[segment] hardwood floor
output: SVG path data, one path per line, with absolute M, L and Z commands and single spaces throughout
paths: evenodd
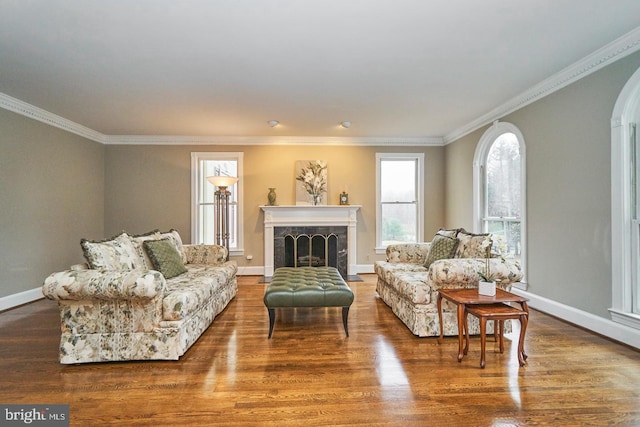
M 345 337 L 339 308 L 279 310 L 272 340 L 267 340 L 268 316 L 262 300 L 265 285 L 258 283 L 258 277 L 239 277 L 239 294 L 180 361 L 102 363 L 66 366 L 58 364 L 59 321 L 56 303 L 44 299 L 0 314 L 0 403 L 37 404 L 70 404 L 71 425 L 85 426 L 104 425 L 201 425 L 375 425 L 468 426 L 550 425 L 565 426 L 640 425 L 640 353 L 536 311 L 532 309 L 525 346 L 529 356 L 526 367 L 519 367 L 514 342 L 517 332 L 507 335 L 504 354 L 494 353 L 494 342 L 487 342 L 486 369 L 479 369 L 480 338 L 472 338 L 469 353 L 461 363 L 457 362 L 457 337 L 448 337 L 440 346 L 435 338 L 415 338 L 375 294 L 375 275 L 363 275 L 364 282 L 350 282 L 356 298 L 349 315 L 349 338 Z

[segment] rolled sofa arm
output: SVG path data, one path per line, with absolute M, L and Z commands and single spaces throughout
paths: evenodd
M 183 247 L 186 255 L 188 264 L 199 264 L 222 265 L 226 260 L 228 251 L 224 246 L 216 245 L 184 245 Z
M 405 243 L 403 244 L 392 244 L 387 246 L 386 251 L 387 262 L 396 263 L 424 264 L 428 255 L 430 243 Z
M 477 285 L 480 279 L 479 272 L 484 271 L 486 260 L 481 258 L 454 258 L 434 261 L 429 268 L 429 278 L 434 289 L 442 288 L 469 287 Z M 515 282 L 522 280 L 522 271 L 519 262 L 515 260 L 507 260 L 503 261 L 498 258 L 490 258 L 490 271 L 502 287 Z
M 42 290 L 43 294 L 46 298 L 54 300 L 74 300 L 79 301 L 93 299 L 109 300 L 114 299 L 152 299 L 163 294 L 166 287 L 165 277 L 160 272 L 153 270 L 99 270 L 85 269 L 87 270 L 70 270 L 54 273 L 46 278 Z

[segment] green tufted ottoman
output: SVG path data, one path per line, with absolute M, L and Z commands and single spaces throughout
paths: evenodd
M 347 322 L 349 309 L 354 299 L 353 293 L 336 268 L 330 267 L 282 267 L 275 270 L 271 283 L 267 287 L 263 300 L 269 314 L 269 334 L 267 338 L 271 338 L 275 321 L 275 308 L 304 307 L 342 307 L 342 315 L 345 332 L 347 337 L 349 336 Z

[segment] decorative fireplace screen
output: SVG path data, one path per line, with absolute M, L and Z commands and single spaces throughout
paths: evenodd
M 274 267 L 298 267 L 309 266 L 313 267 L 328 266 L 336 268 L 343 277 L 347 277 L 347 227 L 276 227 L 274 231 Z

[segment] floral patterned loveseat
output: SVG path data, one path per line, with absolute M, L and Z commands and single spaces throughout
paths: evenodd
M 519 262 L 513 259 L 504 258 L 495 254 L 491 258 L 482 257 L 487 251 L 482 242 L 494 240 L 491 235 L 468 233 L 463 229 L 439 230 L 432 242 L 411 244 L 399 244 L 389 245 L 386 249 L 387 261 L 377 261 L 374 266 L 377 277 L 377 285 L 376 290 L 379 296 L 393 311 L 396 316 L 416 335 L 422 337 L 440 335 L 437 305 L 438 289 L 467 288 L 477 287 L 480 278 L 479 273 L 484 271 L 488 262 L 491 274 L 498 280 L 498 287 L 505 290 L 510 290 L 511 284 L 522 279 L 522 274 Z M 457 335 L 457 315 L 455 305 L 443 299 L 443 330 L 445 335 Z M 444 258 L 431 254 L 433 259 L 426 268 L 433 242 L 443 237 L 454 240 L 452 256 Z M 479 334 L 479 326 L 476 317 L 469 316 L 469 334 Z M 493 322 L 488 322 L 488 332 L 492 332 Z
M 62 331 L 59 352 L 60 364 L 133 360 L 178 360 L 237 294 L 237 264 L 233 261 L 227 261 L 227 248 L 214 245 L 183 245 L 177 230 L 162 233 L 156 230 L 144 235 L 130 236 L 125 233 L 103 242 L 81 241 L 87 264 L 73 266 L 70 270 L 54 273 L 44 280 L 43 291 L 45 297 L 58 301 Z

